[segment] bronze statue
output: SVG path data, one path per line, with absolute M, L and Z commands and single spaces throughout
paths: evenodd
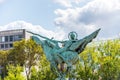
M 99 28 L 98 30 L 97 30 L 91 34 L 87 36 L 82 39 L 77 39 L 77 33 L 75 32 L 70 32 L 68 36 L 69 40 L 63 41 L 59 41 L 47 38 L 47 37 L 42 36 L 38 34 L 33 33 L 29 31 L 27 31 L 33 34 L 35 35 L 33 36 L 32 37 L 32 38 L 37 44 L 41 45 L 45 54 L 47 59 L 50 63 L 51 70 L 56 74 L 57 74 L 58 78 L 55 80 L 65 80 L 66 78 L 67 73 L 72 74 L 70 75 L 75 75 L 72 72 L 72 68 L 73 64 L 75 64 L 79 59 L 79 54 L 85 49 L 86 45 L 92 41 L 97 35 L 100 30 Z M 63 71 L 64 67 L 64 63 L 65 65 L 66 63 L 67 67 L 66 71 Z M 60 43 L 64 46 L 61 47 L 57 44 Z M 60 67 L 61 69 L 58 68 L 58 65 L 62 65 Z M 43 40 L 39 39 L 41 38 L 45 39 Z

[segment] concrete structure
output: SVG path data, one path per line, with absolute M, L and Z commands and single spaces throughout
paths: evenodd
M 0 31 L 0 50 L 7 50 L 13 47 L 13 42 L 22 40 L 23 39 L 29 39 L 31 35 L 32 36 L 33 35 L 29 33 L 24 29 L 17 29 L 15 30 L 10 30 L 4 31 Z

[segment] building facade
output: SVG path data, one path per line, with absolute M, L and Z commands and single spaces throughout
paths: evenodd
M 4 31 L 0 31 L 0 50 L 7 50 L 13 47 L 13 43 L 16 41 L 19 41 L 23 39 L 29 39 L 32 35 L 33 34 L 29 33 L 24 29 L 19 29 L 15 30 L 10 30 Z

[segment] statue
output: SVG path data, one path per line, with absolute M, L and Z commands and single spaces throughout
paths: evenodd
M 92 41 L 97 35 L 100 30 L 99 28 L 98 30 L 97 30 L 91 34 L 87 36 L 82 39 L 77 39 L 77 33 L 75 32 L 70 32 L 68 36 L 69 40 L 63 41 L 59 41 L 52 39 L 50 39 L 46 37 L 42 36 L 38 34 L 33 33 L 29 31 L 27 32 L 34 34 L 34 36 L 32 36 L 32 38 L 37 44 L 41 45 L 45 54 L 47 59 L 50 63 L 51 70 L 56 74 L 57 74 L 58 78 L 55 80 L 66 80 L 66 76 L 68 73 L 72 75 L 74 78 L 74 74 L 72 72 L 72 67 L 75 63 L 79 61 L 79 57 L 78 55 L 85 49 L 86 45 Z M 63 71 L 64 67 L 64 63 L 65 65 L 66 63 L 67 67 L 66 71 Z M 59 43 L 62 44 L 62 47 L 61 47 L 58 45 Z M 39 39 L 41 38 L 45 39 L 43 40 Z M 58 65 L 60 65 L 60 68 L 58 68 Z M 75 80 L 73 79 L 71 78 L 71 80 Z

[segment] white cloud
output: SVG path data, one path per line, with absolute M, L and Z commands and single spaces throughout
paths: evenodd
M 76 7 L 78 6 L 70 8 L 69 8 L 62 10 L 64 9 L 59 9 L 55 10 L 55 14 L 58 16 L 55 20 L 55 24 L 60 27 L 64 28 L 65 31 L 68 32 L 72 30 L 76 31 L 76 33 L 77 31 L 79 35 L 80 33 L 80 36 L 84 36 L 90 33 L 96 29 L 100 27 L 102 28 L 101 33 L 100 31 L 100 35 L 103 39 L 104 38 L 112 37 L 118 35 L 120 31 L 120 26 L 119 28 L 120 24 L 119 25 L 120 17 L 120 0 L 93 0 L 89 2 L 82 7 Z M 79 4 L 81 4 L 80 2 Z
M 54 2 L 59 4 L 64 7 L 73 7 L 73 4 L 76 5 L 80 3 L 80 2 L 84 2 L 86 0 L 53 0 Z
M 30 23 L 28 23 L 24 21 L 14 21 L 16 22 L 12 22 L 6 25 L 2 26 L 0 26 L 0 31 L 6 30 L 19 29 L 26 29 L 26 30 L 34 32 L 42 35 L 50 38 L 54 37 L 55 39 L 62 40 L 64 37 L 64 33 L 61 29 L 60 31 L 57 27 L 56 31 L 53 31 L 45 29 L 41 26 L 39 25 L 34 25 Z M 62 36 L 61 37 L 61 35 L 62 35 Z
M 65 7 L 72 7 L 71 2 L 70 0 L 53 0 L 54 2 L 59 4 Z
M 4 2 L 6 0 L 0 0 L 0 4 Z
M 94 0 L 88 3 L 88 4 L 83 7 L 83 9 L 87 10 L 91 10 L 91 11 L 99 13 L 110 12 L 117 10 L 120 10 L 120 0 Z
M 52 0 L 53 2 L 58 4 L 66 8 L 69 8 L 78 6 L 82 6 L 88 2 L 92 0 Z

